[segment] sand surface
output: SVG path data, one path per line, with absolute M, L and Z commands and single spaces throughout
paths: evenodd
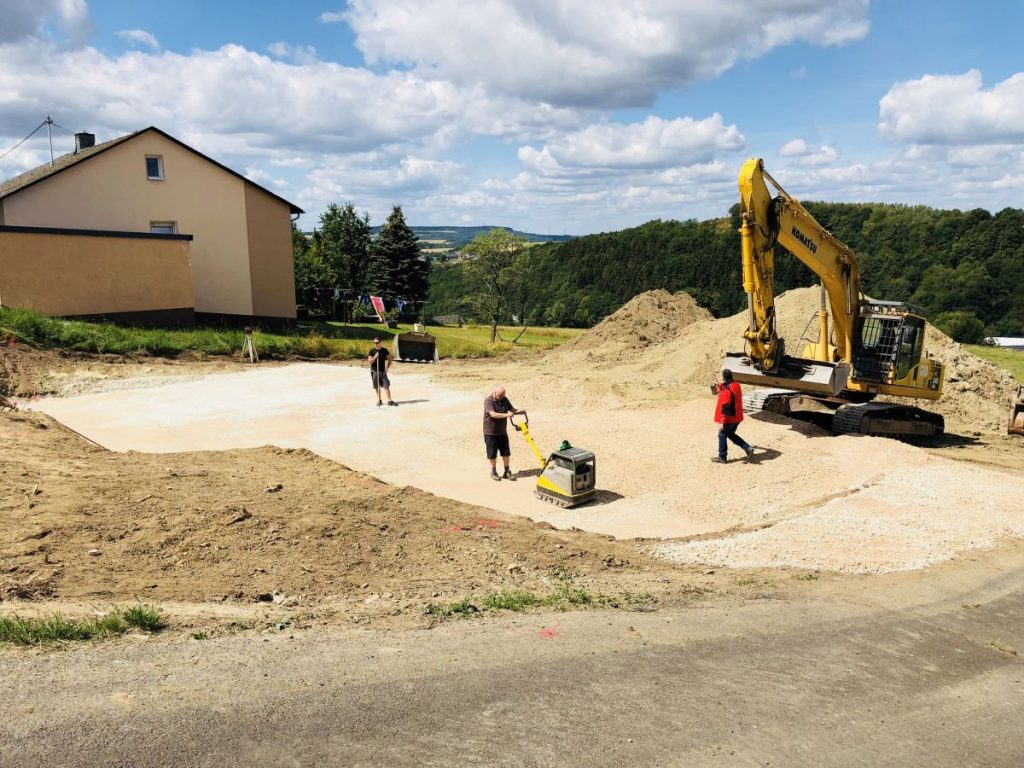
M 658 554 L 688 562 L 741 565 L 782 564 L 837 570 L 872 571 L 917 568 L 1022 532 L 1021 478 L 1014 474 L 935 456 L 921 448 L 881 438 L 827 436 L 814 427 L 774 417 L 747 419 L 740 431 L 759 451 L 750 463 L 736 459 L 726 466 L 711 464 L 715 441 L 711 398 L 639 406 L 568 377 L 544 373 L 508 383 L 512 402 L 529 410 L 533 433 L 544 451 L 565 438 L 598 454 L 599 503 L 564 511 L 533 498 L 533 461 L 519 435 L 511 434 L 517 483 L 490 481 L 481 438 L 482 399 L 494 381 L 487 366 L 395 366 L 394 392 L 399 408 L 376 408 L 365 370 L 347 365 L 297 364 L 211 375 L 175 384 L 38 401 L 34 406 L 113 451 L 170 452 L 243 448 L 268 444 L 310 450 L 387 481 L 508 513 L 623 538 L 714 538 L 710 541 L 683 541 L 657 548 Z

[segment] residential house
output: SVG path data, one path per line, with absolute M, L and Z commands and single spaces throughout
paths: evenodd
M 222 318 L 239 322 L 293 320 L 296 314 L 290 221 L 303 210 L 157 128 L 152 127 L 96 145 L 91 133 L 76 134 L 76 151 L 0 184 L 0 306 L 24 306 L 60 316 L 99 316 L 159 323 L 184 323 Z

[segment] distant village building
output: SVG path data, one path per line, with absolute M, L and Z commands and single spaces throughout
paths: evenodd
M 992 337 L 986 340 L 996 346 L 1024 351 L 1024 337 Z
M 28 308 L 58 316 L 97 317 L 161 324 L 192 324 L 195 320 L 290 321 L 296 317 L 291 231 L 292 217 L 302 213 L 302 209 L 156 128 L 152 127 L 96 145 L 91 133 L 76 134 L 76 151 L 0 184 L 0 305 Z

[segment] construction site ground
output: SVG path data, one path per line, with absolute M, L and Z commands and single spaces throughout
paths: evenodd
M 53 667 L 48 651 L 5 650 L 0 669 L 12 693 L 0 707 L 19 762 L 162 765 L 172 731 L 194 737 L 186 763 L 198 765 L 309 764 L 342 756 L 352 764 L 506 764 L 675 764 L 666 754 L 709 764 L 818 764 L 824 748 L 839 766 L 911 758 L 937 765 L 1014 765 L 1024 750 L 1007 713 L 1021 703 L 1019 575 L 1024 572 L 1023 445 L 1002 423 L 1011 377 L 932 331 L 930 349 L 947 364 L 947 395 L 933 407 L 945 416 L 949 435 L 935 446 L 830 434 L 812 424 L 759 414 L 746 418 L 739 432 L 758 448 L 754 460 L 712 465 L 716 442 L 709 385 L 744 318 L 712 319 L 685 294 L 645 293 L 600 325 L 555 351 L 500 359 L 393 366 L 396 408 L 378 407 L 363 366 L 82 356 L 17 346 L 0 350 L 0 389 L 17 407 L 0 415 L 0 614 L 82 616 L 138 601 L 158 605 L 171 624 L 163 635 L 102 642 Z M 566 439 L 598 455 L 598 500 L 566 511 L 532 497 L 536 465 L 520 435 L 511 434 L 516 482 L 490 480 L 481 437 L 482 399 L 499 381 L 522 409 L 543 451 Z M 486 597 L 504 592 L 555 598 L 521 612 L 487 609 Z M 786 317 L 814 312 L 816 291 L 781 296 Z M 331 740 L 321 736 L 337 722 L 356 723 Z M 553 680 L 570 700 L 549 699 Z M 569 733 L 570 755 L 554 746 Z M 908 753 L 907 731 L 922 745 Z
M 1021 440 L 999 433 L 1007 375 L 932 331 L 930 347 L 947 360 L 946 439 L 932 446 L 859 436 L 833 437 L 815 425 L 762 414 L 746 419 L 740 433 L 758 449 L 753 459 L 712 464 L 716 441 L 709 384 L 744 318 L 713 319 L 684 294 L 652 293 L 639 296 L 605 322 L 555 351 L 509 359 L 394 365 L 392 380 L 398 407 L 377 407 L 367 372 L 362 366 L 309 363 L 245 366 L 238 361 L 162 360 L 83 357 L 18 347 L 3 350 L 5 388 L 20 404 L 0 420 L 5 453 L 2 460 L 0 608 L 38 600 L 119 601 L 137 599 L 228 605 L 300 606 L 346 620 L 423 624 L 427 607 L 510 588 L 547 593 L 569 578 L 613 599 L 666 599 L 719 589 L 744 569 L 863 574 L 909 571 L 999 545 L 1024 534 Z M 518 434 L 511 433 L 517 482 L 490 480 L 481 437 L 482 400 L 498 381 L 531 417 L 531 430 L 545 452 L 565 438 L 598 454 L 598 498 L 594 504 L 563 510 L 533 497 L 537 463 Z M 813 314 L 817 292 L 806 289 L 779 298 L 787 317 Z

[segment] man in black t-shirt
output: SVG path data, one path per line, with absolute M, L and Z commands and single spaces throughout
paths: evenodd
M 510 471 L 510 448 L 507 430 L 508 419 L 514 415 L 526 413 L 522 410 L 516 410 L 506 396 L 504 386 L 499 384 L 484 401 L 483 431 L 487 457 L 491 466 L 491 479 L 496 480 L 504 479 L 515 480 Z M 504 474 L 499 477 L 496 467 L 496 459 L 499 452 L 502 457 L 504 465 Z
M 393 400 L 390 390 L 390 382 L 388 374 L 392 361 L 389 351 L 382 346 L 380 337 L 374 337 L 374 346 L 368 353 L 368 360 L 370 367 L 372 385 L 377 395 L 377 407 L 382 406 L 381 389 L 383 389 L 388 399 L 388 406 L 398 406 Z

